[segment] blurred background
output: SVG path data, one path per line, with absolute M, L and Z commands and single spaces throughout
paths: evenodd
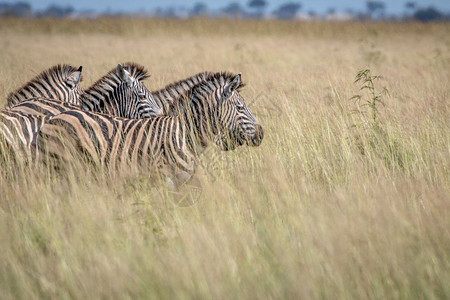
M 22 1 L 8 0 L 10 1 L 0 1 L 0 16 L 17 16 L 30 18 L 53 17 L 88 18 L 94 18 L 105 16 L 153 17 L 166 18 L 189 18 L 201 16 L 215 18 L 246 18 L 320 20 L 344 21 L 355 20 L 365 21 L 376 20 L 385 20 L 406 21 L 414 19 L 425 22 L 430 21 L 442 21 L 450 19 L 450 0 L 428 0 L 406 1 L 402 0 L 382 1 L 343 0 L 337 2 L 333 0 L 301 1 L 277 0 L 237 0 L 223 1 L 215 0 L 191 2 L 180 0 L 151 1 L 141 0 L 115 1 L 100 0 L 96 1 L 84 0 L 73 1 L 69 0 L 44 0 Z

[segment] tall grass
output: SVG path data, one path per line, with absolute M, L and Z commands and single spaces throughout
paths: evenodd
M 82 84 L 87 87 L 119 62 L 135 61 L 148 67 L 152 75 L 147 84 L 153 90 L 202 70 L 242 72 L 247 85 L 241 92 L 265 130 L 265 140 L 259 148 L 242 147 L 232 152 L 222 153 L 213 148 L 206 152 L 197 176 L 202 190 L 188 194 L 182 203 L 162 185 L 154 183 L 147 174 L 110 176 L 75 165 L 65 179 L 43 168 L 20 167 L 20 173 L 6 165 L 0 177 L 0 290 L 4 298 L 284 298 L 450 298 L 450 139 L 449 84 L 450 66 L 448 24 L 348 24 L 194 20 L 182 21 L 104 19 L 97 21 L 55 20 L 1 20 L 0 77 L 0 97 L 5 104 L 6 95 L 43 69 L 61 62 L 84 66 L 85 78 Z M 383 97 L 384 106 L 378 107 L 377 121 L 383 130 L 354 125 L 360 115 L 352 113 L 356 106 L 349 100 L 361 87 L 354 83 L 356 73 L 365 68 L 384 77 L 374 83 L 377 90 L 385 86 L 391 92 Z

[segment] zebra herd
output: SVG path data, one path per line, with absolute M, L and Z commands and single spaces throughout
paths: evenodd
M 157 170 L 167 175 L 169 181 L 176 185 L 189 180 L 194 173 L 199 156 L 209 144 L 214 143 L 222 150 L 231 150 L 241 145 L 259 146 L 263 138 L 263 130 L 244 101 L 239 92 L 244 85 L 241 80 L 241 74 L 203 72 L 168 85 L 163 89 L 153 92 L 149 91 L 142 81 L 150 76 L 143 67 L 135 63 L 128 63 L 119 65 L 84 91 L 80 86 L 82 69 L 67 65 L 57 65 L 45 71 L 8 96 L 7 105 L 1 112 L 0 129 L 3 145 L 0 150 L 31 161 L 49 164 L 60 168 L 69 163 L 74 154 L 81 155 L 84 161 L 105 167 L 112 172 L 124 169 L 135 169 L 147 172 Z

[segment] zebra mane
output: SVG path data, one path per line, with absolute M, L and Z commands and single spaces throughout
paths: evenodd
M 192 100 L 193 95 L 199 92 L 203 94 L 205 90 L 209 90 L 218 88 L 224 86 L 232 81 L 237 75 L 230 72 L 203 72 L 201 74 L 204 76 L 204 80 L 199 82 L 195 85 L 186 93 L 184 97 L 177 98 L 175 102 L 171 105 L 172 109 L 176 107 L 183 107 L 190 104 Z M 239 91 L 246 85 L 241 81 L 240 85 L 238 86 L 236 90 Z M 189 103 L 185 102 L 189 100 Z
M 113 88 L 121 84 L 122 82 L 117 73 L 117 68 L 114 68 L 105 75 L 99 79 L 87 89 L 85 91 L 81 96 L 81 98 L 84 98 L 91 94 L 98 94 L 102 95 L 106 97 Z M 130 73 L 132 77 L 139 81 L 142 81 L 150 76 L 147 71 L 144 67 L 138 64 L 132 62 L 123 64 L 124 69 Z
M 130 72 L 131 76 L 135 78 L 136 80 L 141 81 L 142 81 L 150 77 L 150 76 L 144 66 L 138 64 L 133 62 L 128 62 L 123 64 L 124 69 Z
M 69 77 L 73 73 L 81 70 L 73 66 L 65 64 L 60 64 L 53 66 L 48 69 L 43 71 L 35 77 L 19 88 L 13 92 L 10 93 L 7 98 L 7 104 L 14 100 L 12 99 L 15 95 L 34 83 L 38 83 L 44 81 L 48 83 L 49 85 L 53 85 L 53 81 L 60 81 L 65 79 Z M 80 80 L 82 80 L 82 76 Z
M 167 85 L 163 88 L 159 90 L 152 92 L 152 94 L 163 93 L 167 92 L 171 94 L 186 92 L 187 91 L 193 87 L 206 79 L 210 73 L 208 72 L 201 72 L 194 75 L 184 79 L 171 83 Z M 189 86 L 189 82 L 193 86 Z
M 231 82 L 231 81 L 238 75 L 233 73 L 224 71 L 222 72 L 215 72 L 217 73 L 208 72 L 207 76 L 206 77 L 205 82 L 211 81 L 221 86 L 223 86 Z M 246 84 L 241 81 L 240 85 L 237 87 L 237 91 L 240 91 Z

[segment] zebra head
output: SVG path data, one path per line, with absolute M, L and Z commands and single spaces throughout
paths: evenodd
M 264 134 L 262 126 L 258 122 L 240 94 L 239 89 L 244 85 L 241 80 L 241 72 L 230 80 L 225 81 L 223 88 L 218 90 L 216 93 L 216 97 L 218 104 L 217 114 L 216 118 L 218 121 L 218 133 L 214 138 L 216 143 L 223 150 L 232 150 L 241 145 L 246 144 L 250 146 L 259 146 L 263 140 Z
M 107 114 L 113 116 L 134 119 L 153 117 L 161 115 L 162 111 L 156 103 L 152 95 L 142 81 L 149 77 L 147 71 L 140 65 L 133 63 L 128 63 L 124 64 L 119 64 L 96 82 L 83 93 L 80 98 L 81 110 Z
M 140 69 L 141 67 L 131 63 L 129 64 L 118 64 L 116 71 L 121 81 L 121 82 L 117 88 L 116 93 L 117 101 L 119 102 L 120 116 L 126 117 L 135 116 L 135 118 L 142 118 L 161 116 L 163 113 L 162 109 L 158 106 L 151 93 L 143 83 L 142 80 L 149 77 L 147 74 L 143 74 L 135 71 Z

